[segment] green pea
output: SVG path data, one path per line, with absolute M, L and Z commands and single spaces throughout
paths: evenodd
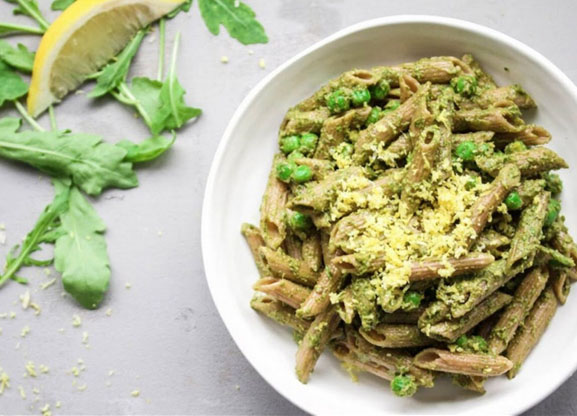
M 545 220 L 544 225 L 547 227 L 551 226 L 554 223 L 558 216 L 560 212 L 561 207 L 559 201 L 555 199 L 551 199 L 548 205 L 547 213 L 545 217 Z
M 466 97 L 470 97 L 476 94 L 477 90 L 477 80 L 475 76 L 469 75 L 465 75 L 458 77 L 451 79 L 451 85 L 455 92 Z
M 459 144 L 456 149 L 455 152 L 458 157 L 465 161 L 472 161 L 474 158 L 476 151 L 476 145 L 474 142 L 470 141 L 466 141 Z
M 561 180 L 559 175 L 554 173 L 549 173 L 545 175 L 544 174 L 543 179 L 545 179 L 546 184 L 545 189 L 550 192 L 554 195 L 556 195 L 562 192 L 563 186 L 562 180 Z
M 298 159 L 305 158 L 305 155 L 299 151 L 297 150 L 296 150 L 292 152 L 287 156 L 287 160 L 292 163 L 296 163 L 294 162 Z
M 372 108 L 370 113 L 366 121 L 366 125 L 374 124 L 375 123 L 382 118 L 382 111 L 380 107 L 376 106 Z
M 522 199 L 517 191 L 511 191 L 505 199 L 505 203 L 509 211 L 510 210 L 518 210 L 522 207 L 523 203 Z
M 337 113 L 348 110 L 350 107 L 350 101 L 346 94 L 341 90 L 337 90 L 328 95 L 327 101 L 327 106 L 332 113 Z
M 415 308 L 419 307 L 423 296 L 420 292 L 410 291 L 405 293 L 403 299 L 404 303 L 406 303 L 410 304 L 410 306 Z
M 371 88 L 371 95 L 374 99 L 379 100 L 383 100 L 386 98 L 390 91 L 390 85 L 388 81 L 386 80 L 380 80 L 376 85 Z
M 527 146 L 521 141 L 515 141 L 511 143 L 510 143 L 505 147 L 504 151 L 506 154 L 510 154 L 527 150 Z
M 468 342 L 468 339 L 466 335 L 461 335 L 456 341 L 457 346 L 462 347 L 460 348 L 465 348 Z
M 397 375 L 391 382 L 391 389 L 395 395 L 402 397 L 409 397 L 413 395 L 417 390 L 417 386 L 414 380 L 411 376 Z
M 282 151 L 286 154 L 288 154 L 295 150 L 297 150 L 300 146 L 300 138 L 296 135 L 290 135 L 292 136 L 287 136 L 281 139 L 280 147 Z
M 310 228 L 312 224 L 311 218 L 308 216 L 297 211 L 292 213 L 289 218 L 289 225 L 292 229 L 301 231 Z
M 477 185 L 477 177 L 471 176 L 467 181 L 465 184 L 465 188 L 466 190 L 470 190 L 476 187 Z
M 297 183 L 303 183 L 307 182 L 311 180 L 313 175 L 312 171 L 309 166 L 304 165 L 300 165 L 302 166 L 298 166 L 293 172 L 292 175 L 292 179 Z
M 284 182 L 289 182 L 294 170 L 295 166 L 295 165 L 288 163 L 281 163 L 277 164 L 276 169 L 277 178 Z
M 353 91 L 351 99 L 354 106 L 361 106 L 365 103 L 369 102 L 371 98 L 371 94 L 368 89 L 364 88 L 362 89 L 358 89 Z
M 386 112 L 388 112 L 396 110 L 400 105 L 400 101 L 398 100 L 389 100 L 385 106 L 383 111 Z
M 306 153 L 311 153 L 315 150 L 318 139 L 317 135 L 313 133 L 303 133 L 305 134 L 301 135 L 300 142 L 301 148 L 300 146 L 301 151 L 305 152 Z
M 488 352 L 488 346 L 487 341 L 482 337 L 477 335 L 473 335 L 475 336 L 470 337 L 468 344 L 469 349 L 476 352 Z

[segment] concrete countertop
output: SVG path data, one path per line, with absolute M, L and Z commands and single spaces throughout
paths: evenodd
M 11 377 L 11 387 L 0 396 L 0 414 L 39 414 L 44 404 L 50 404 L 54 414 L 280 414 L 295 415 L 304 413 L 279 395 L 251 367 L 233 343 L 215 309 L 206 284 L 201 257 L 200 224 L 202 198 L 210 164 L 226 124 L 247 92 L 273 68 L 317 41 L 353 23 L 379 16 L 402 14 L 434 14 L 464 19 L 497 29 L 528 44 L 557 64 L 573 81 L 577 81 L 576 2 L 527 0 L 503 1 L 441 0 L 408 0 L 393 2 L 378 0 L 247 0 L 271 37 L 268 45 L 241 46 L 223 30 L 218 38 L 211 35 L 202 22 L 196 4 L 188 15 L 181 15 L 168 24 L 168 47 L 177 31 L 182 31 L 182 46 L 178 67 L 179 78 L 187 91 L 188 102 L 205 110 L 201 119 L 182 130 L 172 152 L 138 170 L 141 186 L 129 191 L 109 190 L 95 201 L 96 208 L 108 226 L 107 239 L 112 265 L 112 285 L 103 306 L 94 312 L 80 309 L 69 296 L 62 297 L 61 283 L 40 291 L 40 284 L 50 279 L 38 268 L 21 272 L 30 279 L 31 299 L 43 308 L 40 317 L 29 310 L 23 311 L 17 298 L 27 289 L 13 282 L 0 289 L 0 313 L 16 312 L 15 319 L 0 319 L 0 365 Z M 20 165 L 1 161 L 2 195 L 0 222 L 6 224 L 6 245 L 0 245 L 0 258 L 29 231 L 43 208 L 53 197 L 48 177 Z M 69 97 L 56 109 L 59 125 L 73 130 L 101 134 L 106 140 L 141 139 L 148 133 L 128 108 L 107 99 L 95 102 L 81 94 Z M 573 377 L 526 415 L 577 414 L 577 377 Z M 155 76 L 157 58 L 157 36 L 151 34 L 144 43 L 131 74 Z M 28 361 L 49 366 L 49 373 L 33 378 L 23 376 Z M 0 12 L 3 21 L 23 19 L 11 16 L 9 4 L 1 3 Z M 82 325 L 75 328 L 72 324 L 74 314 L 81 316 Z M 76 378 L 72 373 L 73 366 L 86 368 Z M 19 334 L 27 324 L 31 332 L 24 338 Z M 219 62 L 223 54 L 231 60 L 227 65 Z M 257 64 L 262 57 L 267 64 L 264 70 Z M 19 386 L 26 392 L 26 401 L 20 397 Z M 43 9 L 48 9 L 48 1 L 42 1 Z M 81 342 L 85 331 L 89 341 Z M 35 46 L 36 38 L 26 42 Z M 130 395 L 137 389 L 140 397 Z

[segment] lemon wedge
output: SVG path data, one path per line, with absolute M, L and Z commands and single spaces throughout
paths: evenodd
M 74 90 L 91 74 L 95 72 L 121 51 L 137 31 L 181 5 L 186 0 L 77 0 L 62 13 L 52 24 L 43 36 L 36 54 L 27 102 L 28 110 L 33 117 L 38 116 L 52 104 L 60 101 L 65 95 Z

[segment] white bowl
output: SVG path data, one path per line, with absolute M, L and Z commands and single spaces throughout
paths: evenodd
M 520 42 L 492 29 L 460 20 L 429 16 L 394 16 L 362 22 L 341 31 L 316 44 L 279 67 L 258 84 L 245 99 L 230 122 L 218 149 L 208 178 L 203 209 L 202 228 L 202 247 L 207 280 L 217 308 L 231 335 L 247 359 L 272 386 L 294 404 L 313 414 L 452 414 L 463 413 L 486 414 L 516 414 L 528 409 L 551 393 L 573 373 L 577 366 L 577 324 L 577 300 L 570 297 L 567 305 L 560 307 L 548 330 L 515 379 L 510 381 L 503 377 L 488 381 L 486 395 L 480 396 L 461 390 L 447 382 L 440 382 L 432 389 L 421 389 L 413 398 L 403 399 L 393 396 L 383 381 L 363 375 L 357 384 L 353 383 L 331 354 L 325 353 L 320 359 L 308 385 L 299 384 L 294 373 L 295 344 L 289 331 L 260 316 L 248 306 L 252 295 L 251 285 L 257 278 L 257 271 L 240 230 L 241 222 L 258 223 L 258 211 L 273 156 L 277 148 L 277 131 L 287 109 L 311 94 L 329 79 L 349 69 L 407 62 L 423 57 L 472 53 L 499 84 L 521 83 L 538 103 L 539 108 L 531 120 L 551 130 L 554 139 L 549 146 L 564 156 L 571 165 L 577 163 L 577 143 L 569 135 L 577 125 L 577 89 L 563 73 L 542 55 Z M 569 228 L 576 235 L 576 209 L 577 181 L 570 181 L 567 169 L 561 175 L 565 181 L 563 208 Z

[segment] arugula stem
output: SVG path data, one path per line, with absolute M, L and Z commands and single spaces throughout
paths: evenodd
M 169 72 L 167 79 L 168 84 L 173 84 L 176 79 L 176 62 L 178 54 L 178 51 L 180 43 L 181 34 L 182 33 L 178 32 L 175 37 L 174 42 L 172 53 L 171 62 Z M 179 113 L 177 109 L 173 109 L 172 113 L 176 124 L 178 126 L 182 125 Z M 170 91 L 174 90 L 172 85 L 170 85 Z
M 30 6 L 27 1 L 23 0 L 16 0 L 19 5 L 25 10 L 29 13 L 29 14 L 39 25 L 44 31 L 46 31 L 50 25 L 50 24 L 42 15 L 38 13 L 31 7 Z
M 34 120 L 27 111 L 22 104 L 18 101 L 14 101 L 15 106 L 18 111 L 22 116 L 35 130 L 40 131 L 45 131 L 45 129 Z
M 93 80 L 98 78 L 102 75 L 102 71 L 96 71 L 98 72 L 94 72 L 94 73 L 87 76 L 86 77 L 85 79 L 88 80 Z
M 159 33 L 160 31 L 159 40 L 159 50 L 158 65 L 158 69 L 157 80 L 162 81 L 164 68 L 165 52 L 165 42 L 166 34 L 165 25 L 166 23 L 164 18 L 161 18 L 159 24 Z
M 20 25 L 8 23 L 4 23 L 0 22 L 0 31 L 4 31 L 9 32 L 9 31 L 20 32 L 24 32 L 24 33 L 40 35 L 44 34 L 45 30 L 41 28 L 37 28 L 29 26 Z
M 55 114 L 54 108 L 51 104 L 48 109 L 49 111 L 50 123 L 52 132 L 53 131 L 57 131 L 58 129 L 57 122 Z
M 123 101 L 117 97 L 122 96 L 122 98 L 128 99 L 124 102 L 127 103 L 134 106 L 142 117 L 145 122 L 148 126 L 151 126 L 152 122 L 150 118 L 140 103 L 132 93 L 125 82 L 122 82 L 119 86 L 119 90 L 121 94 L 115 96 L 119 101 L 123 102 Z

